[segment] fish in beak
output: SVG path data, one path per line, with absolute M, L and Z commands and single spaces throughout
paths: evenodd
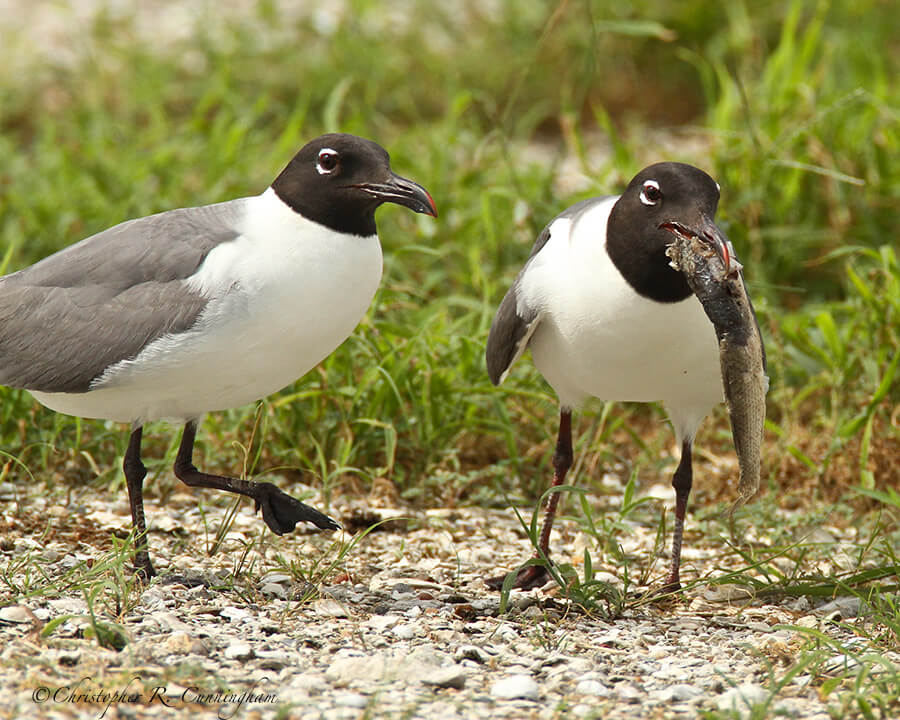
M 678 237 L 688 239 L 696 237 L 713 249 L 722 261 L 725 269 L 725 275 L 730 276 L 740 271 L 743 267 L 738 260 L 731 242 L 712 220 L 704 214 L 701 213 L 699 221 L 690 227 L 678 222 L 668 221 L 659 225 L 660 229 L 666 230 Z

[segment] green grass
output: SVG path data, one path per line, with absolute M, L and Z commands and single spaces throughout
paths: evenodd
M 709 170 L 723 186 L 719 216 L 743 260 L 769 352 L 770 394 L 763 495 L 737 516 L 737 523 L 769 523 L 777 542 L 768 548 L 739 546 L 744 579 L 760 593 L 873 593 L 898 583 L 897 564 L 878 537 L 896 540 L 896 489 L 900 474 L 900 351 L 900 215 L 900 72 L 895 8 L 886 2 L 670 3 L 654 0 L 628 4 L 581 0 L 540 3 L 500 0 L 489 13 L 477 2 L 406 2 L 401 16 L 385 20 L 381 3 L 353 0 L 326 34 L 309 18 L 285 20 L 274 6 L 263 2 L 250 24 L 212 17 L 184 41 L 147 42 L 128 18 L 101 16 L 67 64 L 34 57 L 26 37 L 8 39 L 7 53 L 18 61 L 0 66 L 0 245 L 5 270 L 14 270 L 121 220 L 178 206 L 207 203 L 261 191 L 303 142 L 324 131 L 341 130 L 372 137 L 390 149 L 394 169 L 431 189 L 441 214 L 437 221 L 386 207 L 377 217 L 385 251 L 385 278 L 368 315 L 352 338 L 307 377 L 260 405 L 210 416 L 198 436 L 198 461 L 213 472 L 298 471 L 330 493 L 366 488 L 387 477 L 407 501 L 424 506 L 460 503 L 534 502 L 546 488 L 555 433 L 555 400 L 526 357 L 500 390 L 489 385 L 482 352 L 492 314 L 542 226 L 562 208 L 585 196 L 617 191 L 641 166 L 663 158 L 692 162 Z M 128 435 L 117 426 L 65 417 L 43 410 L 23 391 L 1 388 L 0 433 L 5 479 L 51 486 L 88 481 L 124 492 L 120 466 Z M 639 490 L 661 478 L 660 452 L 671 442 L 655 408 L 594 405 L 578 416 L 576 483 L 587 488 L 612 464 L 624 466 Z M 810 569 L 829 549 L 812 546 L 776 513 L 777 506 L 805 509 L 810 527 L 824 520 L 858 528 L 862 542 L 856 575 L 814 578 Z M 164 494 L 173 486 L 174 433 L 159 425 L 145 434 L 148 492 Z M 565 505 L 596 538 L 593 558 L 614 557 L 631 507 L 603 519 L 571 500 Z M 715 516 L 731 488 L 705 487 L 700 467 L 692 510 L 704 531 L 727 533 Z M 826 687 L 867 716 L 860 703 L 887 675 L 844 674 Z M 717 411 L 699 441 L 716 454 L 733 452 L 725 414 Z M 884 646 L 897 647 L 898 609 L 886 603 L 872 637 Z M 557 190 L 558 163 L 571 156 L 587 180 L 566 195 Z M 683 153 L 655 146 L 654 137 L 692 137 Z M 522 150 L 535 142 L 551 149 L 543 160 L 528 160 Z M 588 601 L 595 589 L 588 564 L 581 586 Z M 896 691 L 878 689 L 873 698 L 896 703 Z M 770 560 L 780 553 L 794 564 L 791 573 Z

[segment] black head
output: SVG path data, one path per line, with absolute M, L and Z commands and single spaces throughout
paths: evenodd
M 430 194 L 420 185 L 397 175 L 391 171 L 388 153 L 378 144 L 369 140 L 348 134 L 325 134 L 311 141 L 298 152 L 274 181 L 272 187 L 281 200 L 308 219 L 326 226 L 336 231 L 367 236 L 376 233 L 374 212 L 383 202 L 391 202 L 406 206 L 416 212 L 436 216 L 436 209 Z
M 614 263 L 632 287 L 643 296 L 662 302 L 677 302 L 689 296 L 691 291 L 683 275 L 671 267 L 665 250 L 674 241 L 673 229 L 701 236 L 713 232 L 724 238 L 713 222 L 719 199 L 719 186 L 708 174 L 697 168 L 683 163 L 665 162 L 648 166 L 634 177 L 611 211 L 607 228 L 607 250 Z

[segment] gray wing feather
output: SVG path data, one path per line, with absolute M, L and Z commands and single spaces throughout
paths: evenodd
M 594 205 L 608 200 L 611 196 L 599 196 L 583 200 L 576 203 L 567 208 L 556 216 L 545 226 L 533 245 L 530 255 L 519 277 L 524 273 L 529 263 L 543 248 L 549 240 L 551 236 L 551 228 L 555 222 L 561 219 L 570 219 L 584 212 Z
M 558 219 L 573 218 L 596 204 L 607 200 L 609 196 L 602 196 L 585 199 L 572 205 L 555 217 L 542 231 L 535 242 L 529 257 L 514 283 L 504 297 L 493 320 L 486 347 L 486 363 L 489 376 L 494 385 L 498 385 L 503 381 L 511 366 L 523 353 L 540 322 L 540 312 L 535 308 L 529 307 L 526 300 L 521 293 L 521 281 L 530 264 L 551 238 L 551 228 Z
M 488 374 L 493 384 L 498 385 L 502 382 L 513 363 L 522 355 L 533 333 L 538 326 L 540 317 L 538 312 L 531 308 L 522 308 L 517 296 L 519 284 L 518 278 L 505 296 L 495 316 L 489 333 L 485 355 Z
M 129 221 L 90 237 L 14 274 L 0 278 L 0 384 L 46 392 L 86 392 L 93 380 L 112 364 L 135 357 L 146 344 L 166 334 L 187 331 L 196 321 L 209 299 L 193 291 L 186 282 L 214 247 L 237 238 L 236 222 L 243 208 L 240 200 L 211 206 L 181 209 Z
M 491 326 L 487 342 L 485 356 L 488 375 L 494 385 L 499 385 L 504 379 L 513 363 L 522 355 L 539 322 L 539 314 L 536 309 L 528 307 L 521 295 L 521 281 L 531 261 L 546 244 L 550 237 L 551 222 L 540 233 L 523 268 L 501 302 Z

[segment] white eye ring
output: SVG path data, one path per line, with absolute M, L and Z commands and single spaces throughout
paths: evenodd
M 318 154 L 316 168 L 317 172 L 321 175 L 332 173 L 336 168 L 339 155 L 336 151 L 330 148 L 323 148 Z
M 639 198 L 642 203 L 648 206 L 654 206 L 658 204 L 662 197 L 658 182 L 654 180 L 648 180 L 644 182 Z

